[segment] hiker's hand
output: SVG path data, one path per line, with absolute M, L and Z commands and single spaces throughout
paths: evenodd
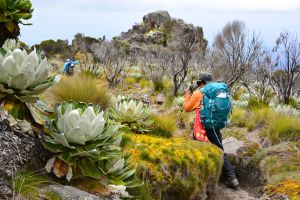
M 191 95 L 191 92 L 189 88 L 187 89 L 186 89 L 184 93 L 186 94 L 184 95 Z

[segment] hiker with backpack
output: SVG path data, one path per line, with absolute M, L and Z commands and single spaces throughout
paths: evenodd
M 74 68 L 76 64 L 79 64 L 79 61 L 77 61 L 72 58 L 73 59 L 67 59 L 65 63 L 64 62 L 64 66 L 63 73 L 64 73 L 70 76 L 72 76 L 74 72 Z
M 218 147 L 224 151 L 222 143 L 222 138 L 220 130 L 227 126 L 228 116 L 231 111 L 231 102 L 229 97 L 227 85 L 225 83 L 217 82 L 212 82 L 212 75 L 205 73 L 200 73 L 198 81 L 197 79 L 197 84 L 194 88 L 192 87 L 185 91 L 184 102 L 184 108 L 185 112 L 190 112 L 195 111 L 196 115 L 194 123 L 194 133 L 193 138 L 200 141 L 205 142 L 210 142 Z M 225 153 L 223 159 L 224 160 L 222 170 L 226 178 L 226 186 L 236 189 L 239 187 L 239 183 L 237 179 L 233 168 L 228 159 Z

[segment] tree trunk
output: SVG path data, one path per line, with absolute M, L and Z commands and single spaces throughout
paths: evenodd
M 284 104 L 287 105 L 289 104 L 289 97 L 285 95 L 284 98 Z

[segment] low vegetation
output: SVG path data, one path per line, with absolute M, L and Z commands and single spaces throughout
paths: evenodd
M 176 118 L 174 115 L 166 114 L 161 114 L 159 115 L 153 115 L 152 117 L 154 121 L 150 134 L 158 136 L 167 137 L 167 138 L 172 137 L 172 135 L 176 130 L 177 129 Z
M 300 156 L 300 152 L 299 148 L 296 143 L 292 142 L 285 142 L 266 148 L 259 151 L 253 156 L 251 162 L 250 162 L 252 166 L 260 166 L 263 174 L 266 179 L 266 185 L 265 189 L 271 197 L 275 194 L 279 193 L 288 195 L 290 199 L 298 199 L 298 193 L 296 193 L 300 191 L 300 186 L 299 182 L 300 178 L 300 168 L 299 164 Z
M 42 195 L 41 191 L 41 187 L 42 187 L 50 183 L 49 179 L 44 175 L 38 174 L 38 172 L 22 171 L 20 171 L 15 174 L 13 178 L 13 199 L 22 199 L 39 200 Z
M 181 199 L 187 199 L 193 196 L 198 190 L 201 192 L 205 191 L 207 184 L 211 187 L 217 184 L 219 175 L 221 171 L 222 161 L 222 155 L 220 150 L 214 146 L 208 143 L 202 143 L 181 138 L 173 137 L 168 139 L 154 136 L 146 135 L 126 134 L 124 137 L 123 145 L 126 152 L 132 155 L 132 160 L 137 166 L 137 174 L 146 185 L 150 193 L 151 199 L 166 199 L 170 198 Z
M 296 116 L 280 112 L 280 114 L 271 108 L 267 107 L 258 109 L 252 109 L 248 110 L 239 108 L 235 108 L 230 118 L 232 123 L 233 124 L 239 127 L 246 127 L 250 131 L 256 128 L 262 127 L 261 135 L 269 138 L 273 142 L 271 143 L 277 144 L 284 141 L 300 141 L 300 118 Z
M 131 131 L 135 132 L 136 133 L 142 133 L 149 132 L 150 130 L 151 125 L 153 124 L 153 120 L 151 118 L 151 108 L 147 106 L 144 106 L 142 102 L 138 102 L 133 100 L 126 101 L 126 99 L 122 99 L 122 97 L 119 101 L 116 97 L 115 101 L 109 111 L 110 115 L 111 118 L 115 121 L 122 124 L 123 125 Z
M 76 101 L 95 104 L 99 106 L 104 109 L 108 108 L 110 100 L 110 96 L 107 87 L 103 83 L 94 77 L 87 74 L 78 74 L 71 77 L 63 76 L 60 81 L 60 82 L 55 85 L 51 90 L 49 96 L 53 99 L 53 104 L 71 100 Z
M 66 102 L 56 107 L 55 118 L 47 123 L 49 136 L 44 136 L 43 146 L 54 154 L 53 158 L 49 159 L 46 165 L 46 169 L 49 173 L 52 168 L 56 176 L 61 177 L 65 177 L 69 181 L 74 177 L 79 178 L 83 176 L 99 179 L 106 177 L 108 184 L 125 186 L 129 179 L 134 175 L 135 171 L 130 164 L 128 156 L 123 156 L 122 149 L 118 148 L 123 137 L 118 130 L 120 126 L 117 124 L 110 124 L 106 114 L 98 107 L 89 105 L 82 103 L 70 102 Z

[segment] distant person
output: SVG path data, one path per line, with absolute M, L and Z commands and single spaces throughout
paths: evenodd
M 202 112 L 204 108 L 204 94 L 202 91 L 205 86 L 213 80 L 211 74 L 201 73 L 197 81 L 197 85 L 185 91 L 184 102 L 184 111 L 189 112 L 196 111 L 196 116 L 194 124 L 194 139 L 199 140 L 205 142 L 209 141 L 224 151 L 222 143 L 222 137 L 220 132 L 220 128 L 216 127 L 208 128 L 204 129 L 202 124 L 203 120 Z M 224 160 L 222 169 L 224 174 L 226 178 L 226 186 L 236 189 L 239 187 L 239 183 L 236 177 L 234 170 L 227 157 L 224 153 Z M 215 85 L 220 85 L 223 83 L 218 83 Z M 223 85 L 227 87 L 224 83 Z
M 65 63 L 64 64 L 64 68 L 63 73 L 64 73 L 70 76 L 73 75 L 74 71 L 74 69 L 75 65 L 79 63 L 79 61 L 75 61 L 72 57 L 71 59 L 67 59 Z

